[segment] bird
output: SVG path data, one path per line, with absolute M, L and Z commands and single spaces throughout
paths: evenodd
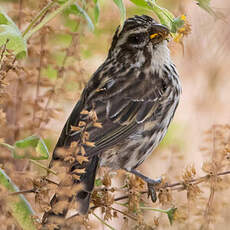
M 153 151 L 159 144 L 165 135 L 178 105 L 181 93 L 181 86 L 177 70 L 170 57 L 170 52 L 168 46 L 168 38 L 170 34 L 170 30 L 165 26 L 159 23 L 151 17 L 146 15 L 137 16 L 136 15 L 125 20 L 123 26 L 118 26 L 113 37 L 111 45 L 107 57 L 104 62 L 96 71 L 89 80 L 72 112 L 67 120 L 54 150 L 50 166 L 51 167 L 57 162 L 63 162 L 63 158 L 58 153 L 58 149 L 66 148 L 70 147 L 72 143 L 76 143 L 80 140 L 82 132 L 78 129 L 73 130 L 73 127 L 78 127 L 80 122 L 88 122 L 86 114 L 81 111 L 94 111 L 97 117 L 97 121 L 101 124 L 102 128 L 96 127 L 88 123 L 87 130 L 89 137 L 88 141 L 94 146 L 84 146 L 87 161 L 81 164 L 76 160 L 70 163 L 69 173 L 84 168 L 84 173 L 80 174 L 78 179 L 73 179 L 73 183 L 80 185 L 79 189 L 73 197 L 78 204 L 78 211 L 80 215 L 84 215 L 88 213 L 91 195 L 93 191 L 95 178 L 98 168 L 104 166 L 114 170 L 123 169 L 141 178 L 147 183 L 151 198 L 155 203 L 156 199 L 156 193 L 154 186 L 160 183 L 161 179 L 152 179 L 144 175 L 136 169 Z M 55 195 L 51 202 L 51 207 L 58 199 Z M 44 216 L 55 215 L 51 210 Z

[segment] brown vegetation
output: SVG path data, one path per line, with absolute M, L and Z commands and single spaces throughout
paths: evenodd
M 84 229 L 154 229 L 198 229 L 202 230 L 213 229 L 228 229 L 229 221 L 229 206 L 230 200 L 228 196 L 230 186 L 230 146 L 229 95 L 229 51 L 230 43 L 229 36 L 230 30 L 224 21 L 228 21 L 227 17 L 223 20 L 216 20 L 195 6 L 194 2 L 177 0 L 172 9 L 176 14 L 187 14 L 188 20 L 192 26 L 192 32 L 184 41 L 184 50 L 180 44 L 170 43 L 173 58 L 180 73 L 183 89 L 182 100 L 169 133 L 161 145 L 141 167 L 145 174 L 154 177 L 162 175 L 163 181 L 157 188 L 158 200 L 154 205 L 147 196 L 147 188 L 143 181 L 122 171 L 112 172 L 104 168 L 100 169 L 95 184 L 90 212 L 87 217 L 71 216 L 64 223 L 61 218 L 62 229 L 75 229 L 80 226 Z M 75 15 L 58 16 L 31 37 L 28 42 L 28 58 L 18 61 L 14 54 L 3 45 L 0 52 L 0 143 L 4 142 L 13 145 L 16 141 L 35 134 L 43 137 L 51 153 L 55 144 L 58 134 L 89 77 L 104 58 L 111 40 L 112 33 L 119 22 L 118 12 L 111 3 L 106 2 L 102 6 L 99 24 L 94 34 L 88 31 L 85 20 Z M 52 178 L 46 179 L 47 170 L 36 165 L 30 160 L 13 158 L 10 151 L 0 145 L 0 166 L 21 190 L 36 212 L 35 218 L 41 218 L 42 214 L 50 209 L 50 197 L 54 192 L 67 193 L 74 192 L 76 188 L 68 183 L 68 177 L 61 165 L 57 165 L 49 172 Z M 43 0 L 39 2 L 28 0 L 7 3 L 1 2 L 10 16 L 17 24 L 19 28 L 25 28 L 34 17 L 49 1 Z M 0 215 L 1 229 L 20 229 L 7 206 L 5 196 L 13 196 L 0 185 Z M 69 162 L 74 156 L 83 163 L 87 160 L 80 142 L 74 142 L 69 152 L 65 152 L 64 161 Z M 61 213 L 65 208 L 74 209 L 74 202 L 70 204 L 63 201 L 56 204 L 54 212 Z M 128 16 L 144 12 L 127 3 Z M 82 129 L 82 142 L 87 143 L 87 134 L 83 129 L 87 124 L 82 124 L 72 130 Z M 221 0 L 216 7 L 222 8 L 230 6 L 228 0 Z M 96 121 L 96 115 L 90 112 L 96 127 L 101 128 L 101 124 Z M 49 160 L 41 161 L 45 167 L 49 164 Z M 173 5 L 168 1 L 161 1 L 166 5 Z M 70 175 L 77 178 L 80 172 Z

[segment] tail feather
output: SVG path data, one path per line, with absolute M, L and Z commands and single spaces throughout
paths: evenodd
M 79 210 L 78 210 L 81 215 L 83 215 L 87 214 L 89 207 L 91 195 L 92 191 L 93 191 L 95 178 L 99 160 L 98 156 L 94 156 L 90 161 L 90 163 L 86 168 L 86 173 L 81 176 L 80 182 L 83 186 L 81 190 L 76 194 L 76 200 L 78 204 Z
M 83 215 L 87 214 L 89 208 L 91 196 L 94 187 L 94 183 L 98 165 L 99 161 L 99 160 L 98 156 L 94 156 L 89 160 L 90 161 L 84 164 L 84 165 L 77 163 L 68 170 L 69 171 L 71 172 L 76 169 L 80 169 L 85 168 L 85 173 L 80 175 L 80 180 L 76 180 L 76 178 L 73 182 L 73 188 L 74 186 L 78 188 L 80 188 L 75 192 L 74 196 L 69 196 L 69 194 L 63 195 L 55 194 L 50 202 L 51 209 L 43 215 L 43 216 L 42 222 L 44 227 L 47 224 L 54 224 L 55 223 L 55 219 L 61 218 L 65 218 L 67 213 L 68 213 L 68 206 L 63 208 L 61 212 L 57 212 L 56 213 L 55 208 L 59 202 L 63 202 L 63 201 L 69 204 L 72 201 L 76 202 L 75 203 L 75 207 L 77 207 L 77 210 L 76 210 L 78 214 Z M 58 189 L 59 193 L 63 188 L 64 187 L 60 186 L 59 185 Z

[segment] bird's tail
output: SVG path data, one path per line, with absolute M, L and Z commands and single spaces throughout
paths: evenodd
M 78 214 L 83 215 L 87 214 L 89 208 L 91 195 L 94 187 L 94 183 L 99 160 L 98 156 L 93 156 L 89 161 L 82 164 L 78 163 L 72 165 L 70 169 L 67 170 L 71 173 L 80 171 L 83 169 L 84 173 L 79 174 L 79 179 L 74 179 L 72 182 L 72 186 L 73 190 L 68 193 L 64 185 L 64 188 L 62 183 L 66 184 L 65 179 L 63 181 L 58 187 L 57 192 L 53 197 L 50 203 L 51 209 L 43 215 L 42 222 L 44 227 L 48 224 L 57 224 L 56 220 L 59 220 L 65 218 L 69 208 L 71 201 L 73 203 L 77 210 L 76 210 Z M 60 203 L 65 207 L 59 209 Z M 64 220 L 60 221 L 57 221 L 63 223 Z M 55 159 L 58 161 L 61 159 Z
M 95 178 L 99 160 L 98 156 L 94 156 L 87 165 L 86 169 L 86 173 L 82 174 L 80 181 L 81 186 L 79 191 L 77 191 L 76 196 L 76 200 L 79 213 L 79 214 L 83 215 L 87 214 L 89 207 L 91 195 L 92 191 L 93 191 Z

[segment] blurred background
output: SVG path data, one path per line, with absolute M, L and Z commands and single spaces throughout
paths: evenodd
M 100 13 L 98 23 L 93 14 L 93 2 L 87 1 L 88 11 L 96 24 L 94 32 L 90 31 L 86 21 L 82 18 L 67 10 L 34 35 L 29 41 L 27 58 L 18 62 L 19 68 L 17 74 L 10 71 L 7 77 L 8 84 L 6 90 L 1 92 L 2 99 L 0 107 L 5 120 L 1 123 L 0 138 L 4 138 L 5 142 L 12 144 L 17 140 L 36 133 L 43 137 L 51 153 L 65 122 L 78 99 L 87 81 L 106 58 L 113 34 L 120 22 L 119 10 L 112 1 L 100 0 Z M 166 137 L 161 144 L 148 159 L 138 169 L 153 179 L 162 176 L 170 183 L 180 181 L 186 167 L 193 164 L 196 169 L 198 177 L 206 174 L 202 170 L 203 161 L 210 160 L 210 155 L 202 151 L 203 145 L 210 149 L 214 145 L 206 140 L 205 132 L 216 124 L 230 124 L 230 31 L 230 0 L 211 0 L 212 9 L 220 16 L 216 18 L 197 6 L 196 1 L 188 0 L 158 0 L 158 4 L 168 9 L 178 16 L 185 14 L 191 27 L 191 33 L 184 37 L 183 43 L 170 42 L 171 55 L 179 73 L 183 90 L 180 103 Z M 193 209 L 187 205 L 185 192 L 175 192 L 172 203 L 177 207 L 183 207 L 182 210 L 186 210 L 186 215 L 180 214 L 178 221 L 171 228 L 166 216 L 154 214 L 159 217 L 159 226 L 155 229 L 203 229 L 200 220 L 203 216 L 208 198 L 208 189 L 204 185 L 201 195 Z M 14 160 L 4 148 L 0 155 L 0 163 L 15 182 L 22 189 L 29 189 L 28 178 L 32 178 L 36 175 L 44 173 L 26 160 Z M 15 22 L 23 30 L 38 12 L 49 1 L 20 0 L 22 1 L 0 1 L 1 6 Z M 229 189 L 218 191 L 220 199 L 215 201 L 215 211 L 219 210 L 208 229 L 229 229 L 229 210 L 230 200 L 228 195 Z M 125 4 L 127 9 L 127 17 L 135 15 L 146 14 L 155 17 L 153 13 L 139 8 L 127 0 Z M 125 221 L 120 217 L 109 222 L 116 229 L 121 229 L 120 223 Z M 148 212 L 145 215 L 146 220 L 150 225 L 153 220 L 153 214 Z M 32 202 L 34 208 L 37 209 L 33 194 L 26 197 Z M 99 223 L 95 225 L 99 229 L 109 229 L 105 226 Z M 230 137 L 229 133 L 225 133 L 228 143 Z M 26 176 L 22 176 L 26 170 Z M 154 206 L 159 207 L 159 203 Z

